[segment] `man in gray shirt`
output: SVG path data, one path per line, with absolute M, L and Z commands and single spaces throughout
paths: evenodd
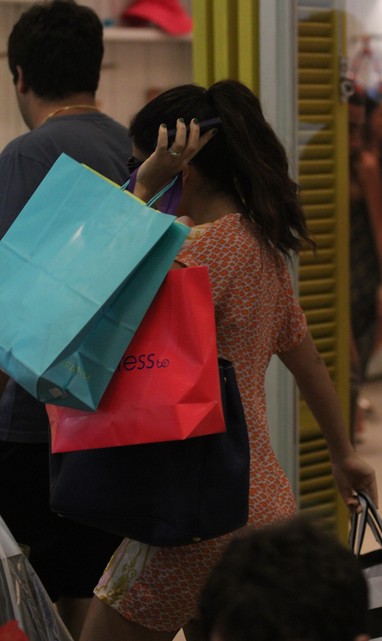
M 9 143 L 0 154 L 0 238 L 4 235 L 57 158 L 63 152 L 94 169 L 117 183 L 122 184 L 128 175 L 126 162 L 132 151 L 128 129 L 98 110 L 96 97 L 103 54 L 103 34 L 101 22 L 92 10 L 68 0 L 56 0 L 45 4 L 32 5 L 20 18 L 13 28 L 8 41 L 8 58 L 20 111 L 30 131 Z M 49 425 L 45 407 L 14 382 L 1 375 L 3 393 L 0 399 L 0 513 L 18 542 L 30 548 L 30 560 L 74 638 L 78 638 L 94 586 L 119 542 L 119 537 L 83 526 L 55 515 L 49 508 Z

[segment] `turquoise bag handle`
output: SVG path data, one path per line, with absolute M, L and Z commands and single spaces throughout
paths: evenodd
M 150 207 L 166 193 L 175 183 L 178 177 L 179 176 L 175 176 L 168 184 L 150 199 L 146 204 L 149 208 Z M 120 188 L 120 190 L 124 191 L 126 189 L 130 182 L 130 177 Z

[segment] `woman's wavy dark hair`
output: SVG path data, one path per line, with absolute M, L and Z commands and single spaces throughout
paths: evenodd
M 314 245 L 309 236 L 299 197 L 298 185 L 289 177 L 288 161 L 285 150 L 272 129 L 265 119 L 258 98 L 243 84 L 234 80 L 225 80 L 214 83 L 208 90 L 194 84 L 183 85 L 164 92 L 145 105 L 132 120 L 130 130 L 136 146 L 144 153 L 151 154 L 155 147 L 160 124 L 165 123 L 169 130 L 175 127 L 177 118 L 183 117 L 186 123 L 196 117 L 201 121 L 218 117 L 222 123 L 216 125 L 217 133 L 191 162 L 219 190 L 239 197 L 244 205 L 245 215 L 258 225 L 274 248 L 287 255 L 292 251 L 299 251 L 305 242 Z

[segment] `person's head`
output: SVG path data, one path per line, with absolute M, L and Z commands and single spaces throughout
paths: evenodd
M 280 524 L 252 530 L 231 542 L 210 574 L 200 598 L 200 616 L 207 641 L 355 641 L 366 641 L 366 619 L 368 604 L 367 585 L 356 557 L 335 538 L 312 524 L 298 518 Z
M 77 94 L 95 94 L 98 87 L 103 50 L 103 31 L 102 24 L 94 11 L 88 7 L 79 5 L 72 0 L 53 0 L 49 2 L 35 4 L 25 11 L 14 26 L 8 40 L 8 63 L 16 87 L 22 75 L 22 91 L 31 90 L 41 99 L 51 101 L 65 99 Z
M 365 111 L 365 96 L 361 91 L 356 91 L 348 98 L 348 119 L 349 141 L 349 147 L 350 157 L 358 156 L 364 146 Z
M 183 85 L 164 92 L 144 106 L 131 122 L 130 129 L 137 155 L 143 158 L 152 153 L 155 147 L 160 124 L 165 123 L 169 130 L 175 128 L 177 119 L 181 116 L 187 124 L 195 117 L 202 123 L 211 119 L 215 121 L 209 128 L 217 128 L 217 133 L 191 161 L 190 166 L 202 175 L 209 189 L 232 197 L 243 204 L 243 213 L 257 223 L 273 246 L 285 254 L 301 248 L 301 239 L 307 240 L 308 236 L 295 182 L 289 177 L 287 156 L 283 147 L 264 117 L 259 100 L 244 84 L 233 80 L 224 80 L 215 83 L 208 89 L 192 84 Z

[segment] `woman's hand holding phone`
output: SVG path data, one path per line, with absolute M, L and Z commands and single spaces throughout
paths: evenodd
M 175 138 L 169 147 L 169 133 L 165 124 L 160 125 L 158 133 L 157 145 L 154 151 L 140 166 L 137 174 L 134 192 L 142 200 L 147 201 L 164 187 L 174 177 L 183 170 L 188 163 L 209 141 L 215 133 L 216 129 L 210 129 L 201 135 L 199 122 L 196 118 L 191 121 L 188 128 L 183 119 L 179 118 L 176 125 Z

